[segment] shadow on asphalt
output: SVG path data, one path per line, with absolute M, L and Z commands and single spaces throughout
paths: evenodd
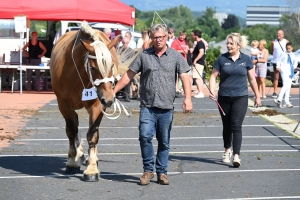
M 211 159 L 198 157 L 182 156 L 174 155 L 170 155 L 169 157 L 169 161 L 176 160 L 186 161 L 199 162 L 207 163 L 212 164 L 226 166 L 228 166 L 229 168 L 233 167 L 227 164 L 222 162 L 222 159 Z
M 103 170 L 100 174 L 100 177 L 103 179 L 111 181 L 124 182 L 132 183 L 137 184 L 139 184 L 140 180 L 139 177 L 134 176 L 130 175 L 121 175 L 117 173 L 109 172 L 103 172 Z

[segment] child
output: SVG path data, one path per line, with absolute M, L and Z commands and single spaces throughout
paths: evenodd
M 289 99 L 290 91 L 294 70 L 297 66 L 297 61 L 293 52 L 292 53 L 293 47 L 292 42 L 291 44 L 290 42 L 286 44 L 286 53 L 282 53 L 278 60 L 277 64 L 277 68 L 280 72 L 280 73 L 282 80 L 283 85 L 280 91 L 279 95 L 277 99 L 274 99 L 275 104 L 279 107 L 281 108 L 286 107 L 291 108 L 294 106 L 290 103 Z M 285 105 L 282 105 L 283 96 L 285 96 Z
M 258 47 L 259 43 L 257 40 L 253 40 L 251 43 L 252 48 L 250 50 L 251 58 L 252 62 L 253 60 L 257 60 L 257 56 L 259 52 L 259 51 Z

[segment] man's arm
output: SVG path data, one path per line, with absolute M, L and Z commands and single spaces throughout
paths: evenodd
M 113 93 L 114 91 L 114 95 L 115 94 L 127 85 L 130 81 L 136 74 L 136 73 L 129 69 L 126 73 L 123 74 L 123 75 L 114 88 Z
M 197 61 L 201 59 L 201 58 L 204 54 L 204 50 L 202 47 L 199 51 L 199 54 L 198 55 L 194 60 L 193 64 L 195 65 L 197 62 Z
M 188 111 L 192 110 L 191 92 L 191 85 L 189 77 L 187 73 L 181 73 L 179 76 L 183 84 L 183 88 L 185 96 L 185 99 L 183 103 L 183 108 L 184 112 L 190 112 Z

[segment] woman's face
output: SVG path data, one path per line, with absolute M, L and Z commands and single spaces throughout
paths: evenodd
M 240 46 L 241 45 L 239 45 L 235 42 L 233 42 L 232 38 L 228 38 L 227 40 L 227 44 L 226 44 L 228 52 L 232 55 L 233 54 L 237 54 L 235 53 L 239 52 Z
M 259 47 L 258 45 L 259 49 L 259 50 L 263 50 L 265 48 L 264 45 L 265 44 L 259 43 Z
M 186 34 L 180 34 L 179 39 L 181 41 L 185 40 L 186 36 Z

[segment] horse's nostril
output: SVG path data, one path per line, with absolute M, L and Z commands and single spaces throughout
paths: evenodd
M 105 99 L 101 99 L 101 103 L 106 107 L 110 107 L 113 103 L 113 101 L 106 101 Z

